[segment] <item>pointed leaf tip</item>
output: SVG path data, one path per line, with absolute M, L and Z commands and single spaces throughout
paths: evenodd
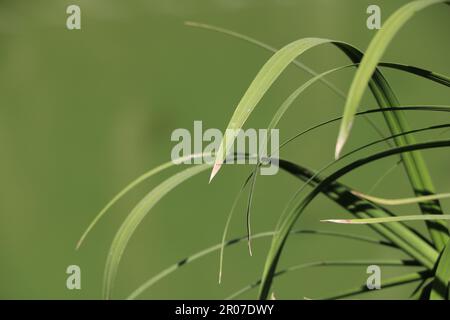
M 352 221 L 348 219 L 323 219 L 325 220 L 320 220 L 320 222 L 330 223 L 347 224 L 352 223 Z
M 209 178 L 209 182 L 210 184 L 212 180 L 218 172 L 220 170 L 222 163 L 215 163 L 211 172 L 210 179 Z
M 338 160 L 340 157 L 340 155 L 345 144 L 347 139 L 347 134 L 344 132 L 346 131 L 341 130 L 338 137 L 336 144 L 335 153 L 335 160 Z

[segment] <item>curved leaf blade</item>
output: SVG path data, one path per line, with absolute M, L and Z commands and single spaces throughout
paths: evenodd
M 136 229 L 147 214 L 159 200 L 174 188 L 186 180 L 210 168 L 210 164 L 204 164 L 186 169 L 168 178 L 151 191 L 137 204 L 126 218 L 117 232 L 114 238 L 109 251 L 105 267 L 103 292 L 106 299 L 111 299 L 113 284 L 115 280 L 119 264 L 123 253 L 131 237 Z
M 213 169 L 211 173 L 210 182 L 214 177 L 222 165 L 224 160 L 232 147 L 237 133 L 236 131 L 240 129 L 248 118 L 255 107 L 270 87 L 292 61 L 307 50 L 321 44 L 333 42 L 331 40 L 318 38 L 305 38 L 293 42 L 287 45 L 275 53 L 264 65 L 260 70 L 239 102 L 234 112 L 228 125 L 217 154 Z
M 355 161 L 336 171 L 320 182 L 287 217 L 282 224 L 279 231 L 274 237 L 272 243 L 266 262 L 262 279 L 263 279 L 260 290 L 260 298 L 266 300 L 275 270 L 290 231 L 295 223 L 314 198 L 345 174 L 371 162 L 391 156 L 411 151 L 450 147 L 450 140 L 438 140 L 436 141 L 422 143 L 389 149 Z
M 353 80 L 349 91 L 344 109 L 344 116 L 340 128 L 336 146 L 335 156 L 338 158 L 345 143 L 349 135 L 354 118 L 356 112 L 362 99 L 363 94 L 381 58 L 392 40 L 401 27 L 418 12 L 432 5 L 449 1 L 447 0 L 416 0 L 405 5 L 392 14 L 377 33 L 370 43 Z
M 445 215 L 439 214 L 437 215 L 414 215 L 400 216 L 377 218 L 355 219 L 330 219 L 320 220 L 321 222 L 325 222 L 339 224 L 373 224 L 395 222 L 420 221 L 431 220 L 450 220 L 450 215 Z
M 89 225 L 80 238 L 76 246 L 76 250 L 78 250 L 84 241 L 87 236 L 98 222 L 111 207 L 120 200 L 120 199 L 134 188 L 144 181 L 161 172 L 179 163 L 183 162 L 187 160 L 198 158 L 209 155 L 205 153 L 206 154 L 195 154 L 182 157 L 174 161 L 170 161 L 162 164 L 147 172 L 140 176 L 130 183 L 110 200 L 107 204 L 96 216 Z
M 421 194 L 430 194 L 434 193 L 434 189 L 432 181 L 424 161 L 419 153 L 415 153 L 402 155 L 402 160 L 415 192 Z M 368 84 L 376 100 L 381 108 L 396 107 L 399 103 L 386 80 L 379 71 L 375 71 L 373 78 L 374 82 Z M 450 82 L 449 78 L 435 73 L 412 66 L 407 66 L 397 65 L 396 69 L 403 70 L 448 86 Z M 225 29 L 203 24 L 191 23 L 191 25 L 227 34 L 254 44 L 270 51 L 276 51 L 275 49 L 259 41 L 244 35 Z M 447 228 L 438 222 L 434 223 L 427 223 L 433 240 L 438 249 L 441 249 L 445 244 L 448 237 L 448 232 Z M 384 116 L 393 135 L 407 130 L 407 123 L 401 113 L 397 114 Z M 347 44 L 338 42 L 332 42 L 341 50 L 355 63 L 361 62 L 362 57 L 362 53 L 357 49 Z M 424 214 L 436 212 L 442 212 L 438 201 L 422 203 L 418 204 Z M 220 156 L 225 157 L 226 152 L 223 150 L 216 158 L 216 163 L 211 174 L 210 181 L 218 171 L 221 165 Z M 412 137 L 405 140 L 401 139 L 396 140 L 397 146 L 402 146 L 416 143 Z M 293 63 L 301 68 L 306 67 L 294 59 Z M 386 68 L 392 67 L 393 64 L 385 63 Z M 343 97 L 338 91 L 334 90 L 339 96 Z M 311 75 L 316 72 L 310 70 Z M 376 126 L 373 127 L 379 132 Z M 329 87 L 331 83 L 326 83 Z
M 352 191 L 352 193 L 359 197 L 363 198 L 372 202 L 383 205 L 388 205 L 393 206 L 410 204 L 423 202 L 435 200 L 440 199 L 450 198 L 450 193 L 445 193 L 422 196 L 409 198 L 393 199 L 389 199 L 377 197 L 361 193 L 356 191 Z
M 224 34 L 257 46 L 264 49 L 269 52 L 276 53 L 278 49 L 267 44 L 261 41 L 251 37 L 247 35 L 242 34 L 235 31 L 212 25 L 193 21 L 185 21 L 184 23 L 186 26 L 200 28 Z M 313 76 L 316 76 L 318 73 L 314 70 L 305 64 L 295 59 L 292 63 L 300 69 L 304 71 Z M 338 88 L 332 83 L 325 79 L 319 80 L 323 83 L 333 91 L 340 97 L 345 99 L 345 94 Z

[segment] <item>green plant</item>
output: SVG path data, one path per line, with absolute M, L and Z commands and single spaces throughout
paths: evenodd
M 411 296 L 415 298 L 448 299 L 450 275 L 450 252 L 449 231 L 445 220 L 449 220 L 449 215 L 444 215 L 439 200 L 449 194 L 435 194 L 433 182 L 420 152 L 429 149 L 450 147 L 450 140 L 434 140 L 418 143 L 413 139 L 416 133 L 449 128 L 449 123 L 410 130 L 404 113 L 415 112 L 439 112 L 446 116 L 450 106 L 405 106 L 400 104 L 380 69 L 388 68 L 422 77 L 439 85 L 450 87 L 449 77 L 417 67 L 380 61 L 383 54 L 399 29 L 416 13 L 432 5 L 447 2 L 443 0 L 418 0 L 407 4 L 394 13 L 375 36 L 365 53 L 348 43 L 320 38 L 306 38 L 295 41 L 278 50 L 251 38 L 228 30 L 188 21 L 189 26 L 204 28 L 227 34 L 275 52 L 256 76 L 236 108 L 227 129 L 241 129 L 258 103 L 289 64 L 293 63 L 314 76 L 292 93 L 277 110 L 268 127 L 275 128 L 282 117 L 295 100 L 314 83 L 321 82 L 346 101 L 343 117 L 328 120 L 299 133 L 282 144 L 280 149 L 305 134 L 336 121 L 342 120 L 336 147 L 336 159 L 316 172 L 297 164 L 279 158 L 279 167 L 304 182 L 284 210 L 274 231 L 251 235 L 251 206 L 259 161 L 237 195 L 241 196 L 246 186 L 250 186 L 247 209 L 247 236 L 226 242 L 228 225 L 235 206 L 233 205 L 224 233 L 222 243 L 199 252 L 166 269 L 140 286 L 129 298 L 134 298 L 163 278 L 187 263 L 219 249 L 222 264 L 224 247 L 243 241 L 246 237 L 251 252 L 251 239 L 267 236 L 272 236 L 272 244 L 268 253 L 262 277 L 230 297 L 235 297 L 252 288 L 259 287 L 259 299 L 268 299 L 273 278 L 292 271 L 315 266 L 340 265 L 344 266 L 373 263 L 383 265 L 422 266 L 423 270 L 382 281 L 385 287 L 394 286 L 420 280 L 420 285 Z M 278 262 L 289 236 L 309 232 L 322 236 L 350 237 L 356 241 L 365 241 L 396 248 L 410 256 L 412 260 L 378 261 L 322 261 L 299 265 L 283 270 L 277 270 Z M 110 298 L 120 260 L 128 241 L 143 218 L 161 198 L 182 182 L 212 167 L 211 180 L 217 174 L 230 152 L 234 136 L 226 135 L 217 154 L 214 165 L 198 165 L 180 172 L 164 181 L 144 197 L 129 214 L 114 238 L 105 267 L 104 296 Z M 392 156 L 401 157 L 397 164 L 403 165 L 416 198 L 388 200 L 362 194 L 339 182 L 341 177 L 365 165 Z M 293 231 L 294 225 L 319 193 L 326 196 L 357 218 L 344 220 L 332 219 L 326 221 L 353 224 L 365 224 L 383 237 L 382 241 L 339 233 L 330 234 L 322 231 Z M 333 69 L 319 74 L 296 60 L 302 53 L 324 44 L 333 44 L 350 59 L 351 64 Z M 355 118 L 360 116 L 369 121 L 382 137 L 342 155 L 343 146 L 349 137 L 351 126 Z M 350 67 L 358 68 L 348 95 L 344 95 L 335 85 L 326 80 L 326 76 Z M 87 234 L 108 209 L 136 185 L 173 164 L 167 163 L 145 174 L 133 182 L 116 196 L 99 214 L 83 235 L 77 247 L 79 247 Z M 326 170 L 338 164 L 342 159 L 354 156 L 360 151 L 384 142 L 389 148 L 368 156 L 357 156 L 350 163 L 325 176 Z M 399 216 L 383 206 L 400 204 L 419 203 L 423 216 Z M 366 87 L 370 89 L 380 108 L 357 112 Z M 413 220 L 425 220 L 430 233 L 431 241 L 403 222 Z M 382 113 L 391 134 L 387 137 L 370 121 L 370 116 L 376 113 Z M 337 298 L 350 297 L 365 291 L 366 287 L 357 287 L 325 298 Z M 314 188 L 304 196 L 297 198 L 307 185 Z

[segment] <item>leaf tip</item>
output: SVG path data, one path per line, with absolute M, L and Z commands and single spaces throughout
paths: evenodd
M 338 160 L 342 151 L 344 145 L 346 141 L 346 137 L 347 135 L 341 132 L 338 137 L 335 150 L 335 160 Z
M 86 235 L 86 233 L 84 233 L 78 241 L 76 245 L 75 250 L 78 251 L 83 243 Z
M 352 223 L 351 222 L 351 220 L 345 219 L 323 219 L 325 220 L 320 220 L 320 222 L 329 223 L 346 224 Z
M 252 247 L 250 238 L 248 241 L 248 245 L 249 255 L 252 256 L 253 256 Z
M 222 164 L 216 162 L 214 165 L 212 170 L 211 173 L 209 181 L 210 184 L 211 182 L 220 169 Z
M 342 122 L 339 132 L 335 150 L 335 160 L 339 160 L 342 150 L 344 146 L 347 141 L 349 134 L 353 125 L 353 120 L 351 120 L 347 122 Z M 345 116 L 344 114 L 344 118 L 345 120 Z

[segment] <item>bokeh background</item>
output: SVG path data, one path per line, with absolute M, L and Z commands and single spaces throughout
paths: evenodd
M 87 225 L 112 196 L 138 175 L 170 159 L 171 148 L 170 133 L 177 128 L 192 129 L 194 120 L 202 120 L 204 127 L 224 129 L 237 103 L 251 81 L 270 54 L 262 49 L 225 35 L 184 26 L 186 20 L 198 21 L 232 29 L 278 47 L 303 37 L 322 37 L 343 40 L 365 49 L 376 32 L 366 29 L 366 8 L 373 3 L 382 7 L 382 20 L 408 1 L 342 0 L 209 0 L 133 0 L 45 1 L 1 0 L 0 8 L 0 299 L 101 299 L 102 274 L 109 245 L 120 224 L 136 202 L 157 183 L 180 169 L 176 168 L 143 184 L 111 210 L 89 237 L 81 249 L 75 252 L 75 244 Z M 192 253 L 219 242 L 229 209 L 245 177 L 253 169 L 249 166 L 226 166 L 210 185 L 207 172 L 183 184 L 156 206 L 143 222 L 130 242 L 120 267 L 114 297 L 120 299 L 163 268 Z M 270 239 L 254 240 L 254 257 L 249 257 L 245 243 L 226 250 L 223 284 L 217 284 L 218 253 L 198 260 L 165 279 L 141 296 L 148 299 L 221 299 L 259 278 Z M 450 74 L 448 31 L 450 26 L 449 11 L 443 6 L 436 6 L 419 14 L 397 36 L 385 55 L 383 60 L 415 65 L 446 74 Z M 295 272 L 278 278 L 272 287 L 278 299 L 316 298 L 366 283 L 365 267 L 323 267 Z M 280 267 L 311 261 L 345 259 L 384 259 L 404 256 L 396 250 L 327 237 L 295 236 L 290 239 L 280 262 Z M 315 123 L 341 114 L 343 101 L 320 83 L 308 90 L 279 125 L 282 140 Z M 267 231 L 273 228 L 286 202 L 301 184 L 285 173 L 259 177 L 254 201 L 253 232 Z M 314 169 L 332 160 L 337 124 L 309 134 L 283 151 L 282 156 Z M 450 94 L 446 88 L 416 77 L 386 70 L 386 74 L 402 104 L 448 104 Z M 263 100 L 247 123 L 247 127 L 266 128 L 274 111 L 289 93 L 310 77 L 307 73 L 290 66 Z M 318 197 L 297 224 L 299 228 L 343 231 L 373 236 L 367 227 L 321 225 L 318 219 L 348 216 L 325 197 Z M 438 191 L 450 191 L 449 151 L 426 151 L 426 159 Z M 319 71 L 349 63 L 333 46 L 324 46 L 302 55 L 301 61 Z M 396 162 L 391 158 L 346 176 L 344 182 L 362 191 L 368 191 L 380 175 Z M 405 197 L 412 194 L 402 169 L 398 167 L 373 193 L 380 196 Z M 377 137 L 364 121 L 358 120 L 347 150 Z M 407 115 L 414 128 L 448 121 L 447 115 L 415 113 Z M 82 12 L 82 31 L 66 30 L 66 7 L 71 4 L 80 5 Z M 366 299 L 406 297 L 415 284 L 395 289 L 387 289 L 358 296 Z M 65 286 L 67 265 L 80 265 L 82 273 L 82 289 L 70 291 Z M 245 235 L 245 197 L 241 202 L 232 224 L 230 236 Z M 343 90 L 347 90 L 354 71 L 346 70 L 329 78 Z M 404 273 L 406 268 L 382 268 L 382 277 Z M 419 211 L 415 206 L 396 208 L 397 212 L 413 214 Z M 374 100 L 367 93 L 363 107 L 375 108 Z M 450 133 L 434 132 L 416 137 L 420 140 Z M 386 130 L 381 118 L 374 116 L 373 120 Z M 255 290 L 241 297 L 256 298 Z M 411 224 L 423 231 L 422 223 Z M 442 201 L 447 210 L 450 202 Z

